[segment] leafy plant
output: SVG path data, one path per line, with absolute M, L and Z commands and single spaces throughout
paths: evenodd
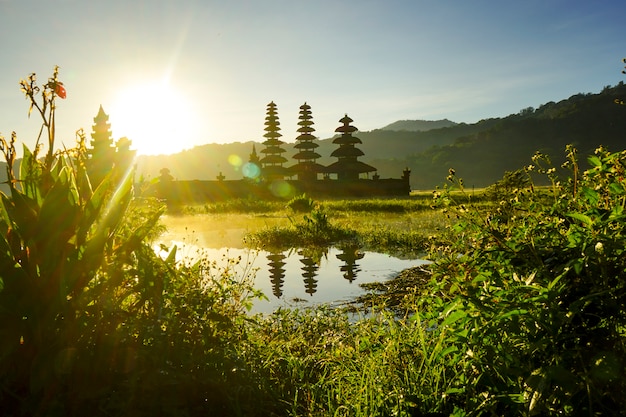
M 315 204 L 314 200 L 306 196 L 306 194 L 302 194 L 293 198 L 287 203 L 287 207 L 294 212 L 299 213 L 307 213 L 313 211 L 315 208 Z
M 93 386 L 97 372 L 90 362 L 99 360 L 109 372 L 110 361 L 101 355 L 111 354 L 102 350 L 102 343 L 112 337 L 128 316 L 147 308 L 156 308 L 160 297 L 152 289 L 162 287 L 162 275 L 148 273 L 147 265 L 154 262 L 153 252 L 144 240 L 157 225 L 160 210 L 153 210 L 140 223 L 130 224 L 126 221 L 133 210 L 133 174 L 114 171 L 93 191 L 84 167 L 85 157 L 84 142 L 70 150 L 55 152 L 55 100 L 59 95 L 58 67 L 54 74 L 43 87 L 37 86 L 34 74 L 20 83 L 24 92 L 43 119 L 42 131 L 46 131 L 48 149 L 43 162 L 39 159 L 40 142 L 33 151 L 23 146 L 23 157 L 17 172 L 15 165 L 15 133 L 9 142 L 0 137 L 1 149 L 7 163 L 9 195 L 1 194 L 0 219 L 0 268 L 1 272 L 0 317 L 2 324 L 0 367 L 0 397 L 6 405 L 14 403 L 31 411 L 62 407 L 62 398 L 55 397 L 63 390 L 65 377 L 78 371 L 83 373 L 84 395 Z
M 505 199 L 513 195 L 518 190 L 523 190 L 529 187 L 531 182 L 528 172 L 524 169 L 513 171 L 506 171 L 502 179 L 497 182 L 486 189 L 485 192 L 490 199 L 500 201 L 501 199 Z
M 626 272 L 624 206 L 626 202 L 626 152 L 611 153 L 601 147 L 588 160 L 592 168 L 581 173 L 575 149 L 571 146 L 566 149 L 567 161 L 564 165 L 572 175 L 562 180 L 539 153 L 534 159 L 539 169 L 552 183 L 551 200 L 534 190 L 516 190 L 494 210 L 485 214 L 464 211 L 459 213 L 460 220 L 451 232 L 449 241 L 437 247 L 433 269 L 433 285 L 429 291 L 443 302 L 422 317 L 439 331 L 450 332 L 449 348 L 461 353 L 448 366 L 459 371 L 455 383 L 463 388 L 456 396 L 456 404 L 473 414 L 586 415 L 611 414 L 612 410 L 624 409 L 625 346 L 624 341 L 626 289 L 624 278 Z
M 235 345 L 245 338 L 245 316 L 251 299 L 262 295 L 252 289 L 249 280 L 237 278 L 232 266 L 221 271 L 203 258 L 185 264 L 176 258 L 176 247 L 163 259 L 157 256 L 150 240 L 160 233 L 159 218 L 165 208 L 151 199 L 137 198 L 133 172 L 116 165 L 94 189 L 85 168 L 87 155 L 81 131 L 76 148 L 55 151 L 55 98 L 62 97 L 56 68 L 53 76 L 40 88 L 34 74 L 20 83 L 26 95 L 43 119 L 42 130 L 48 137 L 46 157 L 39 159 L 40 140 L 33 151 L 24 146 L 22 162 L 16 167 L 16 134 L 8 141 L 0 137 L 0 148 L 7 163 L 9 193 L 0 195 L 0 402 L 6 415 L 91 415 L 209 413 L 227 414 L 241 407 L 236 403 L 239 396 L 225 391 L 230 382 L 246 386 L 246 367 L 238 363 Z

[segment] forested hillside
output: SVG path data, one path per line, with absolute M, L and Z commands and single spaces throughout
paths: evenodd
M 605 87 L 601 93 L 576 94 L 567 99 L 542 105 L 538 109 L 528 108 L 507 117 L 487 119 L 471 124 L 463 123 L 424 131 L 388 130 L 393 124 L 381 129 L 355 134 L 364 142 L 359 146 L 365 154 L 361 160 L 378 168 L 381 178 L 398 177 L 406 166 L 412 170 L 411 183 L 413 189 L 429 189 L 443 183 L 449 168 L 454 168 L 468 186 L 482 187 L 491 184 L 501 178 L 505 171 L 511 171 L 530 164 L 532 155 L 537 151 L 548 153 L 559 166 L 566 144 L 574 144 L 582 155 L 590 154 L 601 144 L 612 150 L 625 149 L 626 107 L 616 104 L 614 100 L 626 98 L 626 87 L 621 83 L 614 87 Z M 263 147 L 260 140 L 256 142 L 235 143 L 222 145 L 210 144 L 170 156 L 144 157 L 139 158 L 139 171 L 150 177 L 158 176 L 161 168 L 167 167 L 176 179 L 212 180 L 221 172 L 228 179 L 242 179 L 241 164 L 247 162 L 254 143 L 258 153 Z M 328 157 L 336 147 L 331 138 L 319 140 L 318 153 L 323 156 L 318 162 L 328 165 L 336 159 Z M 295 153 L 293 140 L 286 135 L 287 127 L 283 127 L 285 156 L 289 158 Z M 400 129 L 410 126 L 407 120 L 394 125 Z M 355 120 L 354 125 L 358 127 L 359 123 Z
M 400 120 L 392 123 L 380 129 L 382 130 L 401 131 L 411 131 L 415 132 L 420 131 L 425 131 L 447 127 L 453 126 L 458 124 L 447 119 L 434 121 L 420 120 Z
M 470 135 L 459 136 L 452 144 L 433 147 L 425 151 L 414 153 L 401 161 L 413 169 L 412 182 L 414 188 L 429 188 L 441 182 L 450 167 L 454 168 L 460 176 L 464 178 L 467 185 L 483 186 L 488 185 L 501 178 L 504 172 L 514 170 L 530 164 L 532 155 L 537 151 L 548 154 L 557 167 L 564 161 L 564 149 L 567 144 L 573 144 L 583 157 L 593 153 L 596 148 L 601 145 L 612 151 L 618 151 L 626 148 L 626 107 L 616 104 L 614 100 L 626 97 L 626 87 L 621 83 L 613 88 L 605 88 L 600 94 L 578 94 L 557 103 L 551 102 L 541 106 L 537 109 L 525 109 L 518 114 L 509 116 L 500 120 L 489 128 Z M 373 161 L 369 163 L 383 167 L 384 161 Z
M 408 161 L 397 162 L 399 158 L 404 158 L 408 155 L 424 152 L 433 147 L 451 144 L 459 137 L 475 134 L 488 128 L 497 122 L 493 120 L 487 120 L 474 124 L 458 124 L 450 127 L 421 131 L 395 131 L 379 129 L 367 132 L 359 132 L 355 135 L 364 142 L 358 146 L 366 155 L 360 159 L 365 162 L 382 160 L 380 164 L 376 165 L 382 178 L 400 177 Z M 139 172 L 150 178 L 158 176 L 161 169 L 167 167 L 175 178 L 187 180 L 213 180 L 221 172 L 228 179 L 242 179 L 241 164 L 248 161 L 253 145 L 259 155 L 264 146 L 259 142 L 239 142 L 227 144 L 206 144 L 174 155 L 146 156 L 139 157 Z M 325 166 L 337 160 L 329 156 L 337 147 L 332 138 L 317 140 L 319 146 L 316 150 L 322 157 L 317 161 Z M 296 163 L 291 158 L 296 152 L 293 141 L 283 132 L 285 155 L 290 161 L 286 166 Z M 356 120 L 354 125 L 358 127 Z
M 537 150 L 550 155 L 557 167 L 564 158 L 563 150 L 567 144 L 574 144 L 583 156 L 590 154 L 601 144 L 612 151 L 626 149 L 626 106 L 616 104 L 616 100 L 626 99 L 626 86 L 622 82 L 614 87 L 605 87 L 601 93 L 577 94 L 558 102 L 549 102 L 536 109 L 528 108 L 507 117 L 487 119 L 471 124 L 462 123 L 423 131 L 409 131 L 410 126 L 433 127 L 423 121 L 400 121 L 376 130 L 356 134 L 363 142 L 359 147 L 366 154 L 360 160 L 376 167 L 381 178 L 400 177 L 405 166 L 411 169 L 411 185 L 413 189 L 430 189 L 443 183 L 449 168 L 454 168 L 468 186 L 480 187 L 489 185 L 501 178 L 505 171 L 511 171 L 530 164 L 532 156 Z M 221 173 L 228 179 L 242 179 L 241 166 L 248 160 L 254 145 L 258 154 L 264 148 L 260 140 L 225 144 L 207 144 L 174 155 L 142 156 L 138 157 L 138 173 L 146 178 L 156 178 L 162 168 L 168 168 L 175 179 L 183 180 L 213 180 Z M 336 161 L 329 156 L 336 147 L 331 138 L 318 140 L 321 165 Z M 293 140 L 286 135 L 287 127 L 283 127 L 285 156 L 290 159 L 295 153 Z M 0 164 L 0 181 L 5 181 L 5 168 Z M 388 130 L 394 127 L 401 130 Z

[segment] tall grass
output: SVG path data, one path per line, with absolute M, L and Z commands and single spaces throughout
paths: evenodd
M 339 310 L 322 307 L 314 310 L 280 310 L 260 321 L 251 341 L 256 357 L 248 362 L 261 365 L 256 370 L 263 384 L 271 390 L 271 396 L 282 399 L 285 413 L 295 416 L 409 416 L 431 411 L 452 411 L 453 405 L 446 402 L 445 393 L 456 388 L 448 385 L 448 369 L 441 365 L 441 358 L 450 353 L 445 350 L 445 332 L 432 333 L 417 315 L 400 319 L 382 308 L 355 320 Z

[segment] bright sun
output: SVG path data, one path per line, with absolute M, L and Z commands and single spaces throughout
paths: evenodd
M 193 132 L 191 107 L 187 99 L 179 92 L 166 83 L 162 82 L 135 84 L 119 91 L 109 112 L 112 133 L 116 140 L 122 137 L 126 137 L 132 141 L 131 149 L 136 149 L 138 154 L 150 155 L 169 154 L 179 152 L 184 149 L 191 147 L 191 136 Z

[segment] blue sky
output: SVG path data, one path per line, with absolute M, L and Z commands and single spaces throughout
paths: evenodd
M 20 141 L 33 145 L 40 125 L 37 119 L 27 120 L 28 105 L 18 88 L 18 81 L 34 71 L 43 82 L 51 75 L 54 65 L 58 65 L 69 96 L 58 103 L 57 136 L 67 146 L 72 146 L 78 127 L 89 132 L 100 104 L 110 116 L 114 139 L 127 135 L 141 153 L 171 152 L 207 143 L 262 140 L 266 105 L 271 101 L 277 103 L 284 141 L 293 142 L 296 136 L 298 107 L 306 101 L 312 108 L 316 137 L 329 138 L 346 112 L 361 131 L 369 131 L 401 119 L 448 119 L 469 124 L 489 117 L 502 117 L 527 107 L 560 100 L 580 92 L 595 92 L 626 79 L 621 73 L 626 52 L 626 8 L 622 1 L 378 0 L 287 1 L 139 0 L 0 0 L 0 133 L 8 138 L 14 129 Z

